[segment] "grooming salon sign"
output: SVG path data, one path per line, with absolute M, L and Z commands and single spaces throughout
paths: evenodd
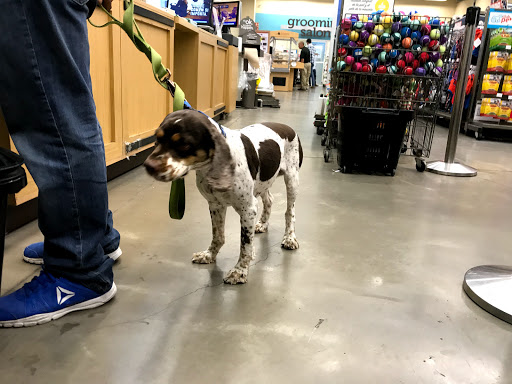
M 262 30 L 274 31 L 281 30 L 288 30 L 299 33 L 299 39 L 305 39 L 310 38 L 314 40 L 330 40 L 332 27 L 332 18 L 328 17 L 310 17 L 269 14 L 263 13 L 256 13 L 256 22 L 259 23 L 259 29 Z

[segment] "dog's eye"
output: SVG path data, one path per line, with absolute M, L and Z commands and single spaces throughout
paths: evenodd
M 185 152 L 189 150 L 190 150 L 190 145 L 182 145 L 178 147 L 178 150 L 181 151 Z

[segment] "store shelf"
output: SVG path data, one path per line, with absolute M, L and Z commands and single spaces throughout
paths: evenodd
M 508 123 L 506 123 L 500 124 L 499 122 L 495 123 L 488 122 L 482 121 L 474 121 L 472 122 L 467 124 L 467 128 L 470 130 L 475 131 L 483 129 L 494 129 L 501 130 L 512 131 L 512 124 Z
M 437 116 L 449 120 L 451 119 L 451 114 L 447 112 L 438 110 L 437 112 Z
M 499 93 L 494 95 L 486 94 L 481 94 L 478 98 L 478 100 L 481 100 L 485 98 L 497 98 L 505 100 L 511 100 L 512 102 L 512 95 L 504 95 L 501 93 Z
M 504 52 L 502 51 L 511 52 L 512 50 L 512 46 L 508 45 L 506 46 L 496 46 L 490 47 L 489 52 L 494 52 L 499 51 Z

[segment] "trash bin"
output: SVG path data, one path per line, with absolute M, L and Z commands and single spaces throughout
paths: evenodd
M 5 236 L 7 207 L 7 198 L 9 194 L 17 193 L 28 184 L 25 171 L 22 167 L 23 161 L 22 157 L 10 151 L 0 147 L 0 289 L 1 287 L 3 262 L 4 252 Z
M 242 106 L 245 108 L 255 108 L 256 98 L 256 80 L 248 80 L 247 82 L 247 86 L 242 93 Z
M 256 79 L 254 80 L 248 80 L 247 83 L 247 87 L 243 90 L 242 97 L 242 106 L 245 108 L 254 109 L 256 104 L 255 105 L 256 91 L 256 85 L 257 81 Z

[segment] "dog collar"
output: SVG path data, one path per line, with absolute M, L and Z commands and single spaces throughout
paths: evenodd
M 213 119 L 211 118 L 203 112 L 201 111 L 197 111 L 199 112 L 208 118 L 213 124 L 217 126 L 223 136 L 226 138 L 227 136 L 223 127 L 219 124 Z M 189 102 L 185 100 L 184 103 L 184 109 L 196 110 L 189 104 Z
M 227 136 L 224 130 L 224 129 L 221 124 L 217 123 L 216 121 L 211 118 L 209 118 L 211 122 L 215 124 L 218 128 L 223 136 L 226 138 Z

